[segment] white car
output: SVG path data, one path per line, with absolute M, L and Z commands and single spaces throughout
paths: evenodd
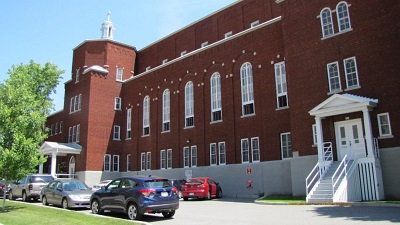
M 105 186 L 113 180 L 103 180 L 98 183 L 93 185 L 92 189 L 95 191 L 101 189 L 102 186 Z

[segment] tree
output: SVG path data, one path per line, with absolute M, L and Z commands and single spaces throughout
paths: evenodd
M 44 125 L 47 117 L 54 108 L 50 94 L 55 93 L 55 89 L 59 82 L 61 75 L 64 71 L 58 69 L 56 65 L 48 62 L 43 67 L 31 60 L 30 63 L 26 65 L 21 64 L 17 66 L 12 66 L 12 69 L 8 70 L 9 78 L 5 80 L 5 84 L 0 84 L 0 178 L 10 181 L 19 179 L 30 173 L 37 171 L 38 165 L 43 163 L 47 160 L 38 150 L 43 140 L 48 136 Z M 3 212 L 5 209 L 5 193 L 3 199 Z

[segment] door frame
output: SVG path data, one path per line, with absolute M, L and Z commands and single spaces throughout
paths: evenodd
M 357 129 L 358 131 L 358 135 L 359 143 L 354 143 L 354 138 L 354 136 L 352 141 L 353 143 L 354 144 L 350 144 L 350 146 L 354 146 L 357 144 L 363 144 L 365 152 L 364 135 L 363 122 L 361 118 L 356 118 L 358 119 L 347 120 L 335 122 L 334 125 L 335 134 L 336 152 L 338 161 L 341 161 L 345 155 L 345 154 L 341 148 L 341 138 L 339 128 L 340 127 L 344 125 L 347 126 L 351 126 L 355 124 L 359 127 Z M 346 134 L 346 138 L 353 134 L 352 133 L 350 134 Z M 352 148 L 354 147 L 349 147 L 350 151 L 351 149 L 356 150 Z M 346 132 L 350 130 L 346 129 Z

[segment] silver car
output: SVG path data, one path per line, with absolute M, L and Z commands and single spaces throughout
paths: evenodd
M 45 187 L 41 191 L 41 199 L 44 206 L 50 204 L 54 205 L 61 206 L 66 209 L 71 208 L 86 207 L 90 207 L 90 199 L 91 195 L 94 191 L 90 188 L 83 182 L 78 180 L 72 179 L 68 179 L 64 180 L 60 179 L 61 180 L 55 180 L 51 182 Z

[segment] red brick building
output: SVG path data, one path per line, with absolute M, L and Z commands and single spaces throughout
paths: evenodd
M 218 178 L 225 187 L 224 193 L 231 195 L 291 194 L 308 196 L 308 201 L 346 201 L 391 198 L 400 198 L 400 194 L 395 188 L 400 182 L 394 172 L 400 168 L 392 164 L 400 158 L 398 102 L 400 80 L 395 76 L 399 66 L 397 56 L 399 52 L 400 2 L 372 0 L 367 3 L 360 0 L 337 1 L 333 0 L 246 0 L 236 2 L 140 50 L 113 40 L 113 25 L 109 18 L 103 25 L 102 39 L 86 41 L 74 48 L 71 80 L 65 84 L 64 110 L 48 117 L 49 138 L 41 149 L 45 154 L 52 154 L 53 167 L 43 172 L 56 173 L 67 172 L 77 174 L 79 179 L 91 184 L 107 178 L 115 178 L 122 175 L 151 174 L 173 177 L 210 176 Z M 328 178 L 332 186 L 347 194 L 335 196 L 321 196 L 317 186 Z M 342 169 L 359 171 L 346 178 L 329 174 Z M 315 180 L 305 180 L 316 163 Z M 349 180 L 347 187 L 340 186 L 343 180 Z M 253 185 L 249 188 L 246 181 L 251 181 Z

